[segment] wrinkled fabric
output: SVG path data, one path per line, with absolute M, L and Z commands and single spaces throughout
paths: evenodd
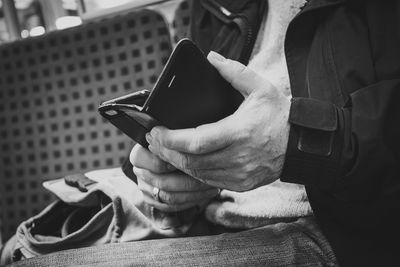
M 111 266 L 115 267 L 124 266 L 243 266 L 338 266 L 334 255 L 329 244 L 321 232 L 313 216 L 298 219 L 289 223 L 281 223 L 235 233 L 226 233 L 218 235 L 186 238 L 170 238 L 159 240 L 150 240 L 117 244 L 109 244 L 96 247 L 69 250 L 18 262 L 12 266 L 44 267 L 49 266 Z
M 37 215 L 21 223 L 17 230 L 16 234 L 6 245 L 2 258 L 2 263 L 23 259 L 67 249 L 140 240 L 183 236 L 188 233 L 199 214 L 199 209 L 195 207 L 178 213 L 165 213 L 157 210 L 145 203 L 141 192 L 135 183 L 125 176 L 120 168 L 114 169 L 92 171 L 85 175 L 96 182 L 90 185 L 87 192 L 81 192 L 77 188 L 67 185 L 63 179 L 48 181 L 43 184 L 45 188 L 55 194 L 60 199 L 52 203 Z M 206 223 L 203 227 L 192 228 L 197 232 L 208 234 Z
M 295 185 L 285 184 L 278 181 L 270 185 L 244 193 L 237 193 L 223 190 L 218 198 L 211 202 L 205 211 L 206 217 L 202 216 L 200 208 L 195 207 L 184 211 L 173 213 L 165 213 L 155 209 L 144 202 L 142 193 L 134 182 L 125 175 L 120 168 L 92 171 L 85 175 L 94 182 L 88 183 L 87 192 L 82 192 L 76 187 L 67 185 L 63 178 L 45 182 L 43 186 L 59 198 L 37 215 L 23 222 L 18 228 L 15 236 L 6 243 L 2 259 L 2 264 L 68 249 L 95 246 L 111 243 L 119 243 L 151 239 L 218 234 L 229 231 L 237 231 L 248 228 L 252 228 L 284 221 L 294 221 L 300 216 L 308 216 L 310 209 L 307 201 L 301 191 L 296 191 Z
M 212 222 L 226 227 L 248 229 L 267 225 L 279 222 L 290 221 L 296 218 L 312 215 L 312 210 L 303 187 L 299 185 L 283 183 L 278 180 L 273 183 L 247 192 L 235 192 L 226 190 L 222 190 L 220 196 L 209 204 L 206 208 L 205 213 L 207 219 Z

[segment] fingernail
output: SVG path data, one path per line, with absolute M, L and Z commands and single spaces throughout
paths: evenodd
M 220 61 L 218 62 L 223 62 L 227 59 L 221 55 L 220 54 L 213 51 L 210 51 L 208 55 L 208 58 L 211 60 Z
M 152 135 L 151 137 L 150 133 L 146 133 L 145 137 L 147 142 L 150 144 L 152 141 Z

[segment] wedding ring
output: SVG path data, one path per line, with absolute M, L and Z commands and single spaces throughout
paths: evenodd
M 159 195 L 160 191 L 160 189 L 156 187 L 154 187 L 153 190 L 153 198 L 157 201 L 161 203 L 162 203 L 162 202 Z

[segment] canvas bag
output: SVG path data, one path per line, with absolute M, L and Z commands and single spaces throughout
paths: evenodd
M 67 185 L 64 178 L 44 182 L 43 186 L 60 199 L 52 203 L 37 215 L 21 223 L 16 232 L 15 236 L 5 244 L 2 263 L 20 260 L 67 249 L 100 245 L 110 243 L 126 242 L 149 239 L 210 234 L 209 224 L 199 217 L 200 208 L 196 207 L 176 213 L 165 213 L 153 208 L 144 202 L 142 193 L 134 182 L 124 174 L 120 168 L 97 170 L 85 174 L 89 182 L 85 192 L 76 186 Z

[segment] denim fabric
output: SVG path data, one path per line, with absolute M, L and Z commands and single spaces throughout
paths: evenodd
M 148 265 L 155 266 L 338 266 L 335 257 L 327 241 L 321 232 L 313 217 L 305 217 L 289 223 L 281 223 L 235 233 L 227 233 L 209 236 L 182 238 L 170 238 L 158 240 L 151 240 L 117 244 L 111 244 L 95 247 L 67 250 L 18 262 L 11 266 L 100 266 L 144 266 Z

